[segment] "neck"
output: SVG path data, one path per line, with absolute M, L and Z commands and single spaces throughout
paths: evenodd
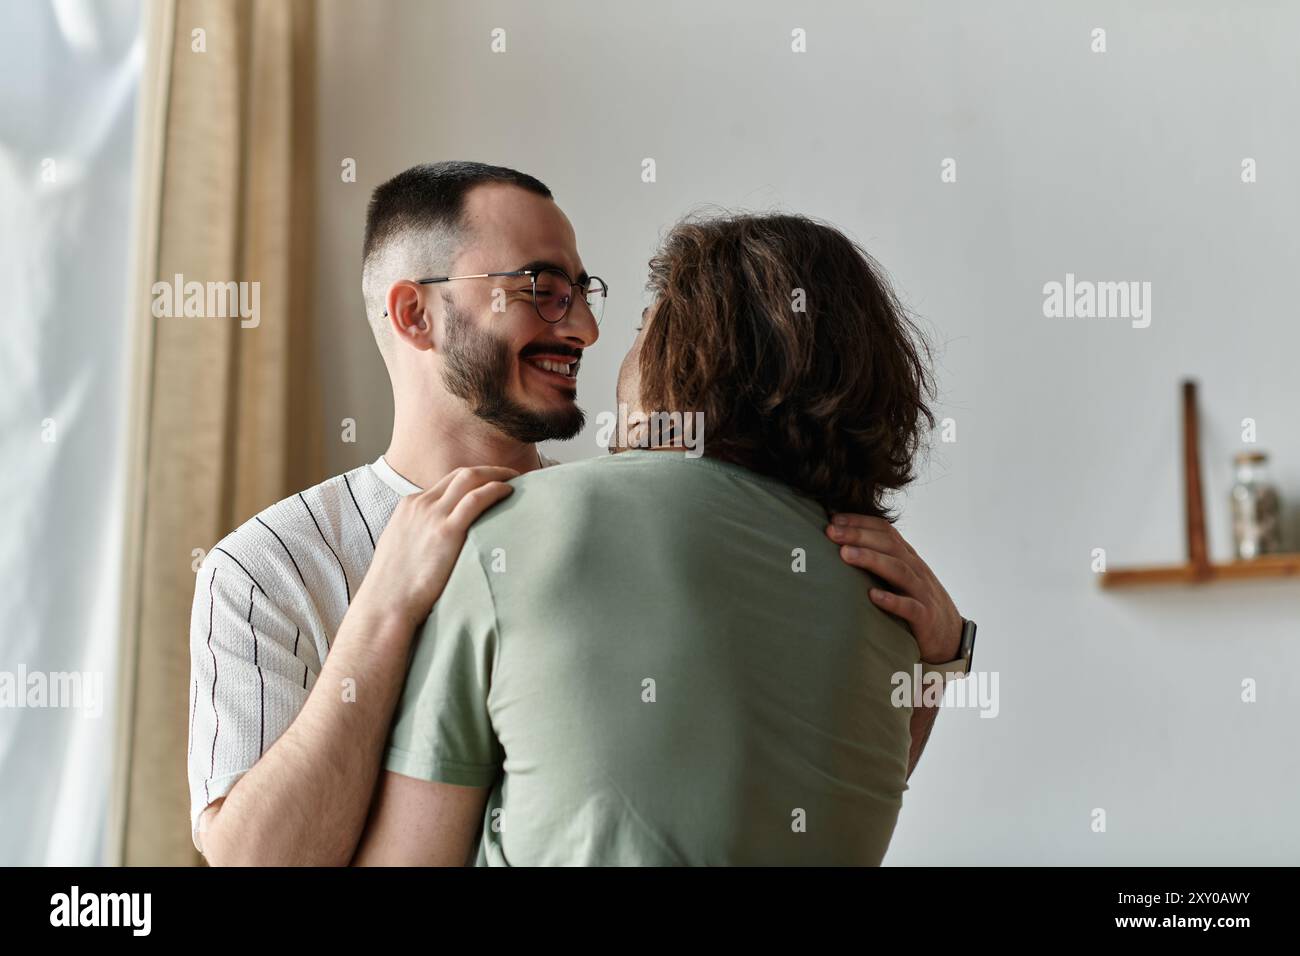
M 460 404 L 432 410 L 426 407 L 420 413 L 397 402 L 392 439 L 384 456 L 389 466 L 405 478 L 424 489 L 431 488 L 450 472 L 460 467 L 491 465 L 507 467 L 523 473 L 540 468 L 539 454 L 534 444 L 516 441 L 490 425 L 474 417 Z

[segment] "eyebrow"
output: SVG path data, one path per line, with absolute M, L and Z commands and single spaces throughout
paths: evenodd
M 528 270 L 536 271 L 544 269 L 553 269 L 568 275 L 567 269 L 557 263 L 547 260 L 535 260 L 519 267 L 519 271 Z M 585 283 L 590 277 L 585 269 L 573 280 L 581 284 Z

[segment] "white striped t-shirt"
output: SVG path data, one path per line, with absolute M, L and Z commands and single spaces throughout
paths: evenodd
M 381 456 L 377 461 L 335 477 L 274 504 L 221 540 L 207 555 L 198 572 L 190 629 L 191 671 L 188 762 L 192 833 L 197 848 L 198 817 L 211 802 L 226 795 L 296 718 L 312 688 L 347 609 L 373 558 L 375 545 L 402 496 L 421 489 L 394 471 Z M 540 456 L 543 467 L 555 463 Z

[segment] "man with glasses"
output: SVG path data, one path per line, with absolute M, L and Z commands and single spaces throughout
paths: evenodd
M 596 341 L 606 288 L 584 268 L 572 227 L 544 184 L 518 171 L 476 163 L 446 162 L 411 168 L 375 189 L 367 215 L 362 280 L 366 311 L 393 387 L 394 421 L 391 442 L 381 458 L 274 504 L 213 547 L 198 573 L 191 628 L 189 781 L 194 842 L 211 863 L 347 864 L 362 828 L 415 628 L 426 617 L 459 550 L 466 527 L 482 511 L 511 492 L 505 480 L 547 464 L 534 443 L 576 436 L 585 420 L 576 402 L 576 377 L 584 350 Z
M 542 182 L 515 170 L 469 162 L 443 162 L 411 168 L 375 189 L 367 214 L 362 283 L 367 315 L 393 388 L 394 420 L 391 442 L 381 458 L 277 503 L 241 526 L 210 551 L 197 577 L 191 627 L 189 779 L 194 842 L 212 864 L 345 864 L 351 860 L 366 818 L 415 633 L 442 590 L 473 519 L 512 492 L 508 479 L 550 465 L 535 448 L 538 441 L 573 438 L 585 424 L 575 382 L 585 349 L 595 343 L 607 293 L 605 283 L 587 272 L 571 225 Z

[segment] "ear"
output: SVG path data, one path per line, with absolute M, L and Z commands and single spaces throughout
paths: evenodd
M 433 321 L 429 311 L 433 305 L 434 297 L 425 295 L 426 287 L 409 280 L 399 280 L 389 287 L 386 303 L 391 331 L 398 342 L 421 351 L 433 349 Z

